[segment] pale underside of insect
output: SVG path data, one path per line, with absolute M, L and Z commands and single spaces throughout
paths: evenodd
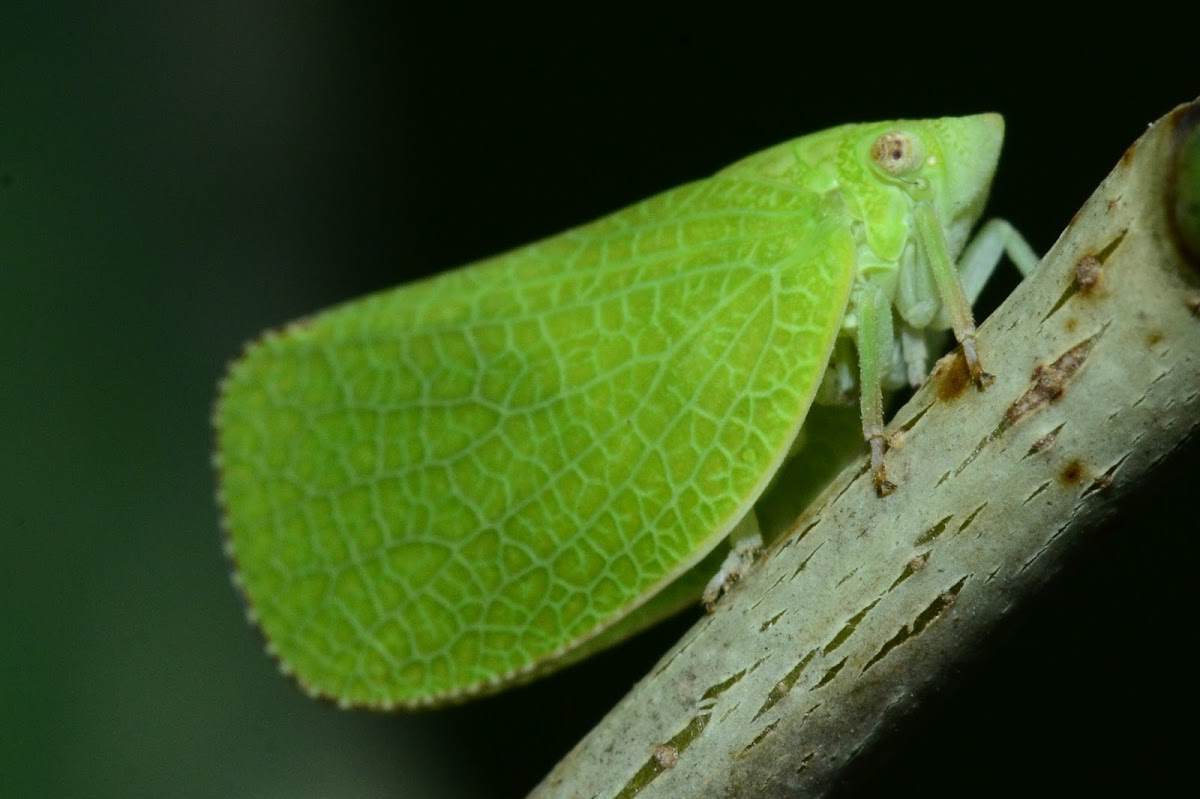
M 879 495 L 896 488 L 886 475 L 882 396 L 887 389 L 924 379 L 933 332 L 952 328 L 976 383 L 985 385 L 969 304 L 1004 251 L 1026 272 L 1037 259 L 1006 223 L 994 219 L 967 245 L 988 193 L 1004 133 L 999 115 L 847 125 L 796 139 L 586 225 L 486 261 L 343 305 L 261 338 L 229 369 L 215 413 L 219 494 L 238 581 L 273 653 L 306 690 L 350 706 L 415 707 L 460 700 L 556 669 L 647 625 L 705 593 L 711 601 L 759 542 L 753 506 L 787 457 L 800 451 L 801 427 L 813 403 L 861 400 L 862 429 Z M 728 536 L 737 544 L 722 570 L 718 544 Z

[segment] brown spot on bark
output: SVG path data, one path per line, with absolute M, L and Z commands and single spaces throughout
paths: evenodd
M 1050 365 L 1037 365 L 1032 376 L 1032 386 L 1010 406 L 1006 413 L 1005 419 L 1006 425 L 1011 425 L 1045 405 L 1058 400 L 1063 394 L 1069 381 L 1086 360 L 1097 337 L 1092 337 L 1069 350 Z
M 1085 295 L 1093 293 L 1101 283 L 1103 277 L 1101 261 L 1095 256 L 1089 254 L 1080 259 L 1077 263 L 1075 269 L 1075 280 L 1079 291 Z
M 957 350 L 938 361 L 932 372 L 931 379 L 937 380 L 937 397 L 943 401 L 948 401 L 961 395 L 972 382 L 965 358 L 961 350 Z
M 1059 475 L 1061 481 L 1067 485 L 1073 485 L 1081 482 L 1085 474 L 1086 469 L 1084 464 L 1077 459 L 1073 459 L 1064 466 Z

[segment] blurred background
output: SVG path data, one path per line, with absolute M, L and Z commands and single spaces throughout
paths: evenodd
M 76 6 L 6 3 L 0 11 L 0 652 L 0 797 L 503 797 L 524 795 L 688 627 L 686 616 L 560 675 L 488 700 L 415 716 L 344 712 L 306 698 L 275 671 L 228 581 L 212 498 L 210 407 L 223 366 L 259 331 L 337 302 L 525 243 L 719 168 L 759 148 L 844 121 L 1001 111 L 1009 133 L 991 204 L 1043 252 L 1146 124 L 1200 93 L 1192 26 L 1173 22 L 1142 32 L 1130 18 L 1105 31 L 1047 30 L 1026 16 L 957 35 L 906 6 L 901 20 L 847 12 L 834 23 L 731 6 L 718 18 L 607 9 L 603 15 L 519 19 L 502 5 L 488 14 L 353 2 L 129 2 Z M 1195 445 L 1176 460 L 1175 481 L 1161 478 L 1087 548 L 1040 600 L 855 771 L 840 796 L 871 796 L 918 781 L 924 797 L 1137 786 L 1146 796 L 1182 777 L 1184 740 L 1163 725 L 1195 709 L 1194 673 L 1175 641 L 1194 630 L 1195 477 L 1200 460 Z M 988 303 L 1016 282 L 1005 274 Z

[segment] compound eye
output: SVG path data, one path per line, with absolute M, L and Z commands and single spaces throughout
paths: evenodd
M 902 176 L 917 169 L 923 160 L 919 141 L 904 131 L 890 131 L 879 136 L 872 144 L 870 150 L 870 158 L 884 171 L 895 176 Z

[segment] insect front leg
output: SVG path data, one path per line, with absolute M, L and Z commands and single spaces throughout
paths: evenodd
M 921 252 L 926 258 L 942 304 L 942 314 L 962 346 L 969 374 L 981 391 L 991 382 L 992 376 L 983 370 L 976 349 L 976 330 L 971 310 L 971 296 L 977 295 L 998 262 L 1002 252 L 1006 252 L 1024 274 L 1036 267 L 1037 258 L 1033 251 L 1007 222 L 996 220 L 984 226 L 964 253 L 963 268 L 969 278 L 972 291 L 969 295 L 966 289 L 967 282 L 950 258 L 944 229 L 931 203 L 918 203 L 914 210 L 915 227 Z
M 973 334 L 974 326 L 970 309 L 1005 255 L 1025 278 L 1039 263 L 1039 257 L 1016 229 L 1005 220 L 996 218 L 985 223 L 966 245 L 955 267 L 939 254 L 945 249 L 936 239 L 943 238 L 928 231 L 930 241 L 921 241 L 927 268 L 914 267 L 902 270 L 897 306 L 900 311 L 899 343 L 908 384 L 915 388 L 924 381 L 931 354 L 941 349 L 939 332 L 954 329 L 961 342 L 961 332 L 968 330 Z M 963 305 L 958 307 L 959 293 L 953 288 L 956 281 L 962 286 Z M 960 328 L 955 328 L 954 319 L 959 321 Z M 969 329 L 963 322 L 970 321 Z

